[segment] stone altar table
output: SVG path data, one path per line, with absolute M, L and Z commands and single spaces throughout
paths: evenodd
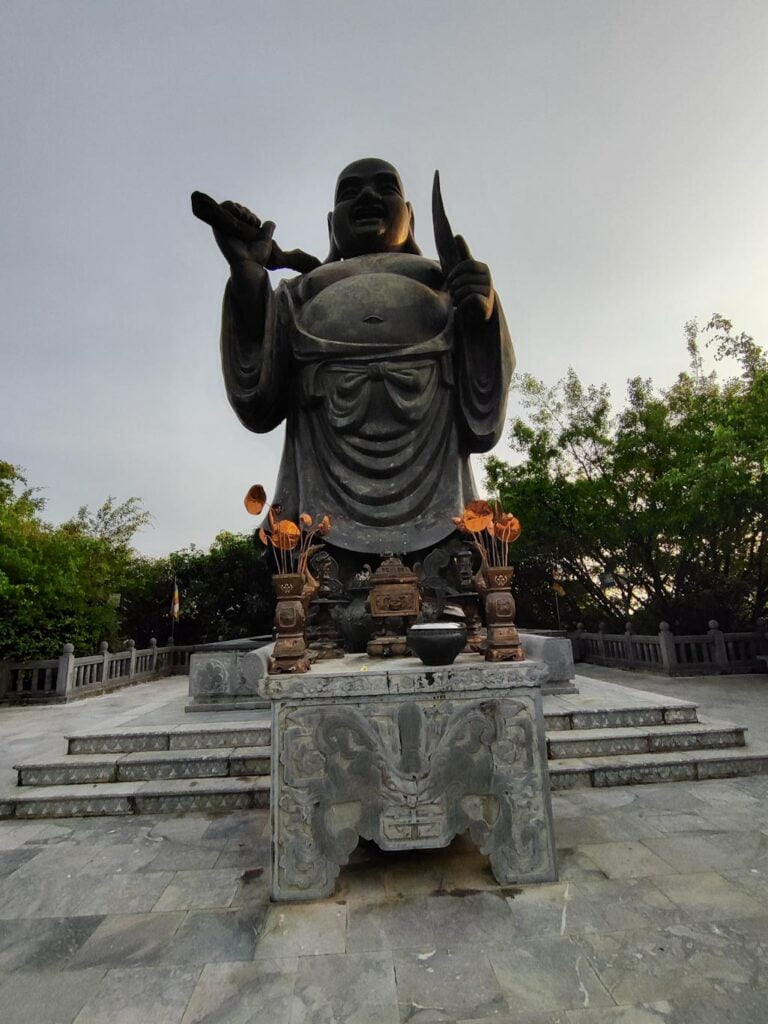
M 458 834 L 467 831 L 482 853 L 488 854 L 495 879 L 503 885 L 555 881 L 557 870 L 540 687 L 548 668 L 536 661 L 489 664 L 476 655 L 461 655 L 451 667 L 427 667 L 414 657 L 375 661 L 360 654 L 320 663 L 307 674 L 264 675 L 258 688 L 272 704 L 272 900 L 312 900 L 332 894 L 339 871 L 362 837 L 376 842 L 384 851 L 444 847 Z

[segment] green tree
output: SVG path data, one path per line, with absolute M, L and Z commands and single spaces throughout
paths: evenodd
M 565 617 L 594 625 L 603 619 L 616 628 L 631 618 L 637 630 L 655 630 L 662 619 L 681 632 L 702 631 L 713 617 L 725 628 L 747 626 L 764 613 L 768 594 L 768 364 L 760 347 L 746 334 L 735 334 L 731 322 L 716 314 L 701 333 L 693 320 L 685 326 L 690 366 L 668 390 L 657 390 L 649 380 L 630 379 L 625 407 L 614 416 L 607 387 L 585 387 L 572 370 L 552 388 L 525 374 L 516 383 L 526 414 L 512 421 L 511 443 L 521 462 L 513 466 L 492 457 L 487 463 L 488 484 L 522 520 L 524 532 L 517 546 L 520 624 L 553 624 L 552 568 L 559 567 L 563 574 Z M 718 360 L 730 362 L 738 371 L 729 379 L 703 370 L 702 340 Z
M 271 631 L 274 607 L 271 584 L 271 569 L 250 536 L 223 532 L 218 534 L 208 552 L 192 546 L 160 559 L 135 558 L 130 564 L 121 602 L 121 620 L 124 633 L 144 645 L 152 635 L 164 643 L 171 630 L 170 609 L 174 580 L 178 583 L 180 595 L 180 616 L 174 630 L 175 641 L 180 644 L 200 643 L 265 634 Z
M 0 659 L 25 659 L 55 657 L 64 642 L 72 642 L 78 654 L 94 653 L 102 639 L 114 644 L 120 633 L 117 607 L 112 595 L 119 591 L 131 554 L 129 544 L 134 532 L 148 519 L 135 498 L 118 505 L 111 497 L 95 514 L 83 509 L 69 522 L 55 528 L 41 519 L 45 502 L 28 484 L 21 470 L 0 460 Z

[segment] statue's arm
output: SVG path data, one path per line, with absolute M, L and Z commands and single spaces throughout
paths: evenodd
M 284 378 L 286 346 L 281 346 L 279 306 L 278 297 L 272 292 L 266 268 L 271 253 L 274 224 L 270 222 L 263 223 L 245 208 L 233 203 L 224 203 L 223 207 L 234 217 L 253 228 L 256 237 L 247 240 L 213 229 L 217 244 L 230 265 L 230 279 L 225 290 L 222 314 L 221 349 L 223 374 L 229 400 L 242 423 L 251 430 L 262 432 L 271 430 L 281 422 L 286 413 Z
M 491 313 L 486 319 L 473 313 L 467 317 L 459 308 L 455 312 L 455 353 L 460 419 L 465 447 L 468 452 L 485 452 L 491 450 L 502 437 L 505 423 L 508 391 L 515 366 L 515 354 L 503 310 L 497 295 L 493 291 Z

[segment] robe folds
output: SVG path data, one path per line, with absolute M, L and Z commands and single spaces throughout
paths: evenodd
M 499 441 L 505 421 L 507 393 L 515 357 L 498 297 L 490 320 L 470 327 L 455 313 L 437 265 L 418 256 L 387 254 L 379 259 L 366 256 L 368 272 L 342 277 L 316 292 L 301 286 L 302 277 L 283 282 L 269 295 L 261 337 L 248 332 L 232 301 L 229 284 L 225 290 L 221 339 L 223 371 L 229 399 L 241 422 L 252 431 L 269 432 L 285 420 L 285 440 L 274 500 L 294 522 L 300 513 L 332 516 L 332 545 L 357 553 L 407 553 L 431 547 L 454 531 L 452 520 L 477 493 L 469 461 L 470 453 L 488 451 Z M 408 260 L 427 264 L 433 288 L 412 277 Z M 404 264 L 406 273 L 390 271 Z

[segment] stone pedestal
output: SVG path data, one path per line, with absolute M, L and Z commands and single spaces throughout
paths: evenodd
M 189 659 L 189 692 L 190 700 L 187 711 L 267 708 L 268 704 L 259 695 L 258 686 L 260 677 L 265 674 L 267 654 L 273 650 L 266 637 L 202 645 L 194 650 Z M 249 657 L 255 654 L 259 672 L 248 671 Z
M 488 855 L 495 878 L 504 885 L 557 880 L 557 873 L 540 686 L 547 667 L 530 661 L 489 664 L 476 655 L 461 655 L 453 666 L 427 668 L 414 658 L 393 659 L 384 664 L 356 654 L 338 661 L 324 661 L 301 676 L 266 675 L 260 684 L 262 695 L 272 701 L 272 899 L 277 900 L 309 900 L 331 895 L 339 871 L 361 838 L 375 841 L 384 851 L 444 847 L 459 833 L 468 832 L 480 850 Z

